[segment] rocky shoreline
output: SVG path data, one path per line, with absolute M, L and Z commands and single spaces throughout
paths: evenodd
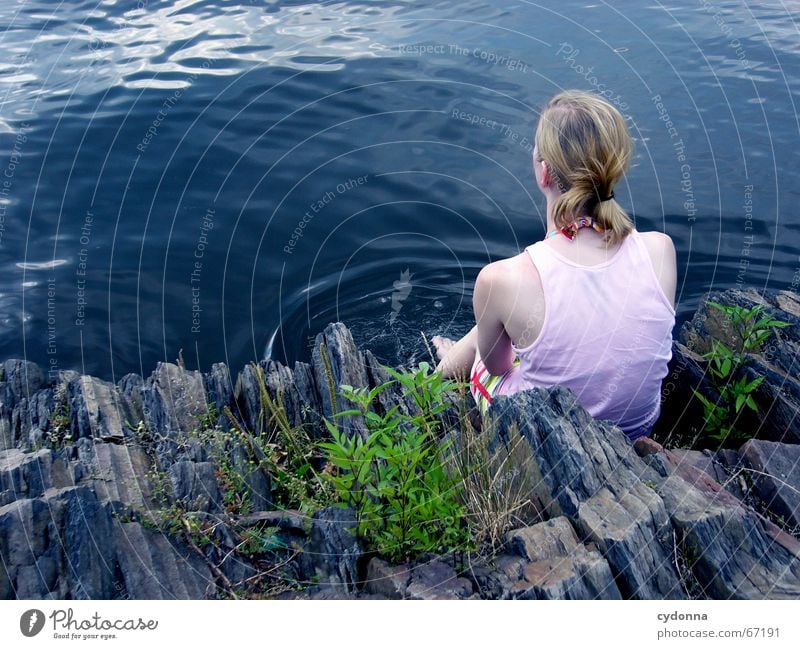
M 653 437 L 631 444 L 616 426 L 592 419 L 565 388 L 536 389 L 497 399 L 489 414 L 498 445 L 517 433 L 525 441 L 524 467 L 536 477 L 529 489 L 539 520 L 506 532 L 504 545 L 491 555 L 424 555 L 411 564 L 394 565 L 364 549 L 353 531 L 355 512 L 333 506 L 303 513 L 274 507 L 275 477 L 258 468 L 246 433 L 220 449 L 218 437 L 201 434 L 206 430 L 259 432 L 269 425 L 263 414 L 264 398 L 280 402 L 289 426 L 304 426 L 314 440 L 328 436 L 323 419 L 350 406 L 334 389 L 342 384 L 371 388 L 390 379 L 371 351 L 360 351 L 345 325 L 334 322 L 317 336 L 311 361 L 287 367 L 270 359 L 244 368 L 235 378 L 223 363 L 204 373 L 161 362 L 148 379 L 130 373 L 115 384 L 65 371 L 51 384 L 37 365 L 17 359 L 3 363 L 0 384 L 0 599 L 197 599 L 221 597 L 471 599 L 685 599 L 794 599 L 800 597 L 800 402 L 797 362 L 800 345 L 800 295 L 784 291 L 764 294 L 730 291 L 709 296 L 715 301 L 746 306 L 763 303 L 774 316 L 792 324 L 770 338 L 763 354 L 754 355 L 749 371 L 767 377 L 754 395 L 760 410 L 742 424 L 759 436 L 740 447 L 717 452 L 669 448 L 702 424 L 702 412 L 691 390 L 711 393 L 702 356 L 712 340 L 730 334 L 714 311 L 702 306 L 674 343 L 669 375 L 664 382 L 663 413 Z M 377 409 L 414 408 L 396 385 L 381 393 Z M 230 501 L 232 475 L 247 490 L 248 513 L 235 514 Z M 361 417 L 346 417 L 342 424 L 349 436 L 367 433 Z

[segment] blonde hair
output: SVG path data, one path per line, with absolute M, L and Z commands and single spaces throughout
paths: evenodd
M 535 135 L 539 158 L 545 160 L 562 192 L 553 205 L 553 217 L 556 227 L 563 227 L 582 215 L 593 216 L 605 229 L 605 241 L 614 244 L 624 239 L 633 229 L 633 223 L 627 214 L 614 199 L 600 201 L 612 194 L 614 187 L 627 171 L 633 148 L 632 141 L 623 117 L 618 110 L 599 96 L 583 91 L 569 90 L 560 93 L 551 99 L 542 112 Z

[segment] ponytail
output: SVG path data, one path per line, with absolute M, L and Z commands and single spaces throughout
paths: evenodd
M 626 172 L 632 152 L 632 142 L 623 118 L 616 109 L 598 96 L 580 91 L 565 91 L 553 98 L 542 112 L 535 138 L 540 157 L 546 161 L 562 192 L 553 205 L 553 217 L 556 228 L 564 227 L 582 215 L 592 216 L 605 230 L 604 240 L 612 245 L 622 240 L 633 230 L 633 222 L 613 197 L 613 188 Z

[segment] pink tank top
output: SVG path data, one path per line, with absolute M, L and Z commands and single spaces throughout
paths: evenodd
M 661 380 L 665 377 L 672 350 L 672 331 L 675 321 L 675 311 L 660 285 L 647 250 L 637 231 L 633 230 L 623 241 L 616 254 L 608 261 L 592 266 L 582 266 L 566 258 L 542 240 L 526 248 L 541 277 L 545 303 L 545 316 L 540 335 L 526 348 L 514 348 L 521 362 L 499 388 L 499 393 L 510 394 L 532 387 L 545 387 L 559 384 L 570 387 L 584 407 L 594 418 L 612 420 L 632 439 L 649 434 L 660 413 Z

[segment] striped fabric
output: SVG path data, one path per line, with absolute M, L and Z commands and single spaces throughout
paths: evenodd
M 470 390 L 480 410 L 482 415 L 485 414 L 489 406 L 492 402 L 493 396 L 499 388 L 508 377 L 520 364 L 520 359 L 516 358 L 508 371 L 499 376 L 490 374 L 486 368 L 482 360 L 479 359 L 473 366 L 470 382 Z

